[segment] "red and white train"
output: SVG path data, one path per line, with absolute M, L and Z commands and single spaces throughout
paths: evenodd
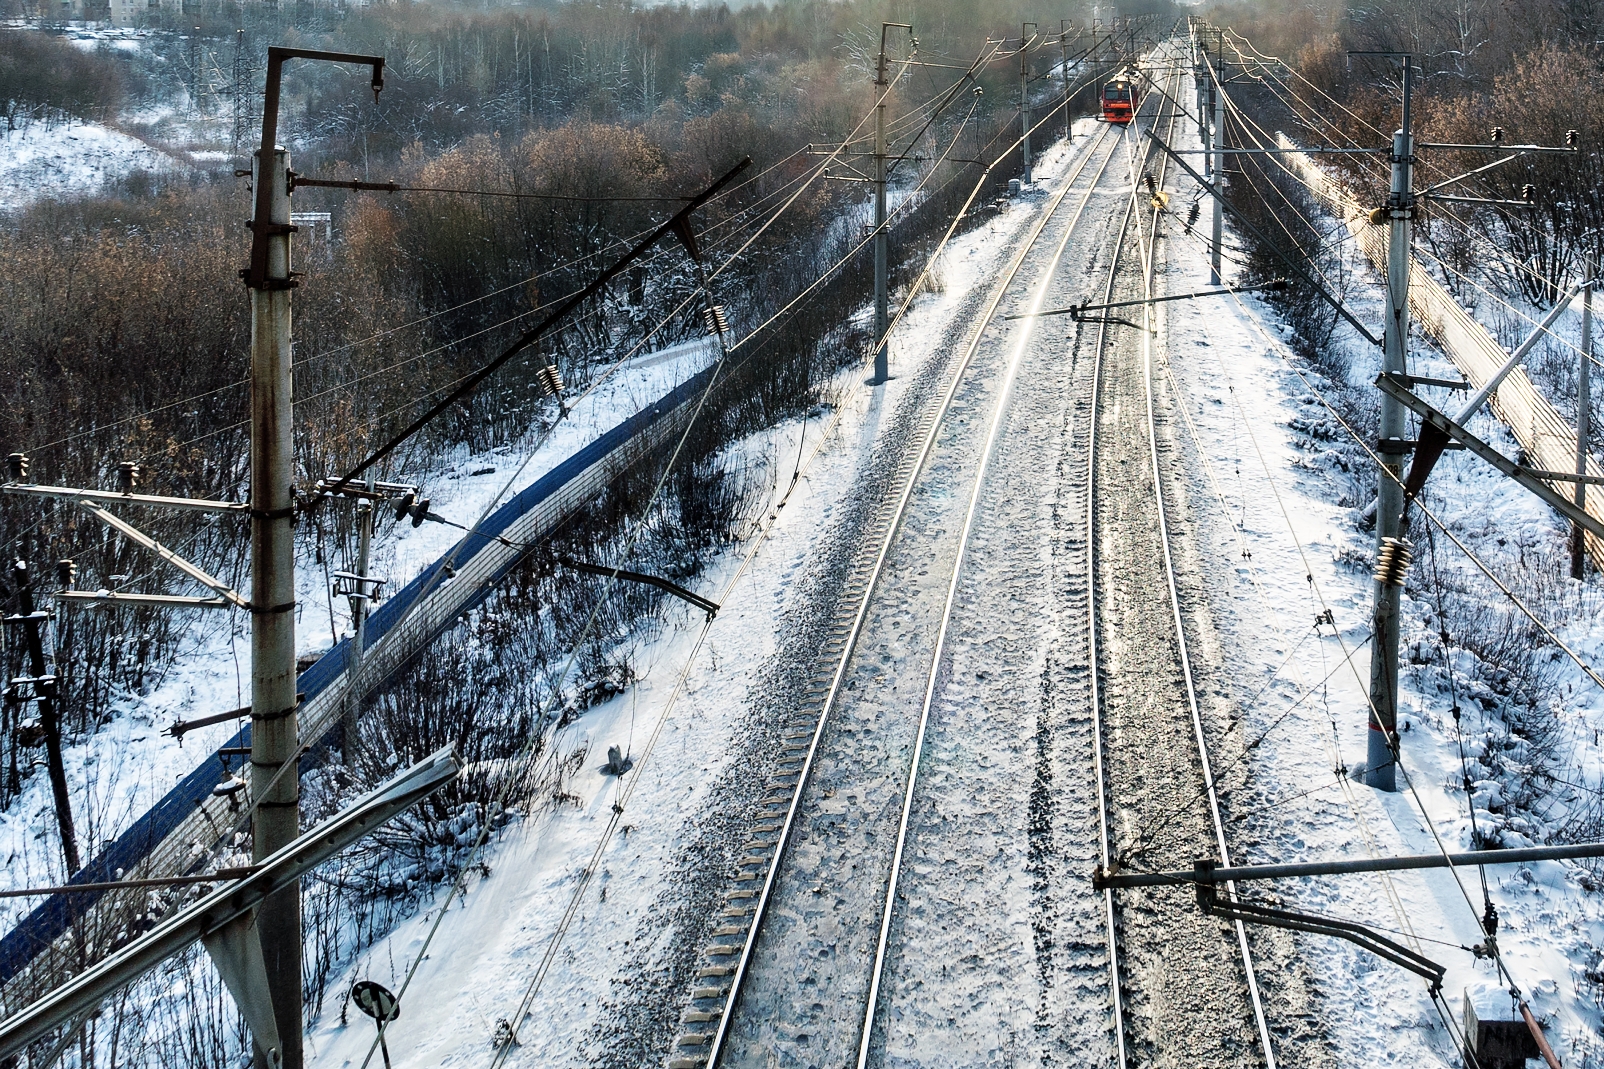
M 1130 124 L 1139 105 L 1140 92 L 1136 80 L 1122 71 L 1105 84 L 1102 93 L 1102 121 L 1117 124 Z

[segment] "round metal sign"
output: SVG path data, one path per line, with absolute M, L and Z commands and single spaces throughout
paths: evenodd
M 356 983 L 352 988 L 351 997 L 361 1011 L 379 1022 L 388 1022 L 396 1020 L 399 1015 L 399 1004 L 395 995 L 380 984 L 369 980 L 364 980 Z

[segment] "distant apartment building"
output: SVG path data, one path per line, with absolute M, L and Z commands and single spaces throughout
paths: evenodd
M 162 11 L 178 14 L 182 13 L 184 5 L 182 0 L 109 0 L 110 8 L 110 21 L 117 26 L 136 26 L 149 21 L 152 15 Z M 81 4 L 84 0 L 72 0 Z

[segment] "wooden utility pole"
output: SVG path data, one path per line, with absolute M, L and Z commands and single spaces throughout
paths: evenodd
M 20 694 L 23 686 L 29 687 L 38 707 L 39 723 L 46 752 L 47 773 L 51 785 L 63 855 L 69 876 L 77 873 L 81 867 L 64 765 L 60 720 L 56 702 L 58 676 L 47 671 L 42 634 L 50 613 L 36 609 L 30 581 L 29 563 L 19 559 L 12 565 L 12 577 L 17 590 L 19 614 L 5 622 L 21 625 L 25 633 L 30 675 L 12 681 L 13 694 Z

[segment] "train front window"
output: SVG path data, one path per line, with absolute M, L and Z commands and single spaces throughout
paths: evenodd
M 1105 90 L 1105 100 L 1111 102 L 1130 102 L 1131 98 L 1130 90 L 1110 87 Z

